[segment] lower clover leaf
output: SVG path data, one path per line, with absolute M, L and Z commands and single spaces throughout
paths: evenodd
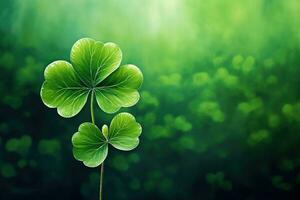
M 76 159 L 83 162 L 87 167 L 96 167 L 100 165 L 105 159 L 107 156 L 108 150 L 108 146 L 106 138 L 103 135 L 97 126 L 91 123 L 87 122 L 82 124 L 81 124 L 77 132 L 73 135 L 72 139 L 73 149 L 73 154 Z
M 106 139 L 107 139 L 110 144 L 114 147 L 120 150 L 128 151 L 133 149 L 138 146 L 139 142 L 139 137 L 142 131 L 142 128 L 140 124 L 136 122 L 135 117 L 132 115 L 128 113 L 121 113 L 117 115 L 116 115 L 111 122 Z
M 133 115 L 126 113 L 120 113 L 114 117 L 111 123 L 109 129 L 105 124 L 102 128 L 102 133 L 97 126 L 91 123 L 84 123 L 80 125 L 78 132 L 75 133 L 72 138 L 73 148 L 73 154 L 76 159 L 83 162 L 87 167 L 97 167 L 104 161 L 107 156 L 108 150 L 108 143 L 114 147 L 120 150 L 128 151 L 133 149 L 138 146 L 139 142 L 139 137 L 142 131 L 141 125 L 137 123 Z

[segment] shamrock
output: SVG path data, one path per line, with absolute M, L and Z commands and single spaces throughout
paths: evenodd
M 75 133 L 72 138 L 73 148 L 73 154 L 76 159 L 83 162 L 87 167 L 97 167 L 104 161 L 107 156 L 108 152 L 108 144 L 110 144 L 114 147 L 120 150 L 128 151 L 133 149 L 138 146 L 139 142 L 139 137 L 142 131 L 141 125 L 137 123 L 133 115 L 126 113 L 121 113 L 116 115 L 111 122 L 109 129 L 107 125 L 103 125 L 101 133 L 100 129 L 92 123 L 86 122 L 80 125 L 78 132 Z
M 91 92 L 91 98 L 95 97 L 98 105 L 105 113 L 114 113 L 122 107 L 130 107 L 137 103 L 139 99 L 139 95 L 138 90 L 141 85 L 143 80 L 143 76 L 140 70 L 135 66 L 130 64 L 120 66 L 122 55 L 120 48 L 115 43 L 102 43 L 89 38 L 84 38 L 77 41 L 72 47 L 70 57 L 71 63 L 61 60 L 53 62 L 46 67 L 44 74 L 45 79 L 40 92 L 42 100 L 46 106 L 57 109 L 58 114 L 66 118 L 74 116 L 79 113 L 87 101 L 89 95 Z
M 81 161 L 88 167 L 98 167 L 101 163 L 99 200 L 102 200 L 102 189 L 104 162 L 107 156 L 109 144 L 120 150 L 128 151 L 133 149 L 139 145 L 139 137 L 142 131 L 141 125 L 137 123 L 134 116 L 128 113 L 120 113 L 115 116 L 111 122 L 110 127 L 104 124 L 101 132 L 95 123 L 94 108 L 94 96 L 98 105 L 105 113 L 113 113 L 117 111 L 122 107 L 130 107 L 137 103 L 140 97 L 137 91 L 141 85 L 143 80 L 143 76 L 139 68 L 133 65 L 126 65 L 120 66 L 122 55 L 120 48 L 115 43 L 102 43 L 88 38 L 84 38 L 77 41 L 72 47 L 70 57 L 71 63 L 61 60 L 53 62 L 46 67 L 44 74 L 45 79 L 40 92 L 43 103 L 50 108 L 56 108 L 59 115 L 66 118 L 74 116 L 79 113 L 86 103 L 91 92 L 90 105 L 90 110 L 92 123 L 88 122 L 83 123 L 79 126 L 78 131 L 72 136 L 73 152 L 75 159 Z

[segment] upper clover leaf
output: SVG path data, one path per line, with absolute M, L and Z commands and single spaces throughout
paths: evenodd
M 108 152 L 108 144 L 110 144 L 116 148 L 120 150 L 128 151 L 134 149 L 139 143 L 139 137 L 142 131 L 141 125 L 137 123 L 133 115 L 126 113 L 120 113 L 114 117 L 111 123 L 109 129 L 106 124 L 102 128 L 102 133 L 97 126 L 91 123 L 84 123 L 80 125 L 78 132 L 75 133 L 72 138 L 73 150 L 73 154 L 76 159 L 83 162 L 87 167 L 97 167 L 104 161 L 107 156 Z
M 122 53 L 119 47 L 113 43 L 102 43 L 89 38 L 85 38 L 77 41 L 72 47 L 70 57 L 71 63 L 61 60 L 53 62 L 46 67 L 44 74 L 45 80 L 41 89 L 41 97 L 45 105 L 51 108 L 57 108 L 58 114 L 64 117 L 72 117 L 79 113 L 85 104 L 90 93 L 93 93 L 100 108 L 107 113 L 113 113 L 117 111 L 122 107 L 130 107 L 137 103 L 139 99 L 139 94 L 137 90 L 141 85 L 143 80 L 143 76 L 139 68 L 133 65 L 126 65 L 120 66 L 122 58 Z

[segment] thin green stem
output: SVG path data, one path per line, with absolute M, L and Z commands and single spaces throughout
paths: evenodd
M 100 177 L 99 192 L 99 200 L 102 200 L 103 181 L 104 165 L 104 161 L 101 165 L 100 173 Z M 95 124 L 94 109 L 94 90 L 92 90 L 90 105 L 90 110 L 92 123 Z
M 100 187 L 99 185 L 100 189 L 99 196 L 99 200 L 102 200 L 102 195 L 103 181 L 104 166 L 104 160 L 102 164 L 101 163 L 100 177 Z
M 95 124 L 94 109 L 93 107 L 94 101 L 93 103 L 94 99 L 94 90 L 92 90 L 91 98 L 90 105 L 90 109 L 91 115 L 92 123 Z

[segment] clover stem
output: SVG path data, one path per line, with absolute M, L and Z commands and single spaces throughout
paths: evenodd
M 95 123 L 94 111 L 93 107 L 94 101 L 93 103 L 94 99 L 94 90 L 92 90 L 91 99 L 90 105 L 90 109 L 92 122 L 94 125 Z
M 101 163 L 100 177 L 100 187 L 99 185 L 100 189 L 99 196 L 99 200 L 102 200 L 102 188 L 103 180 L 104 166 L 104 160 L 102 164 Z
M 100 173 L 100 177 L 99 192 L 99 200 L 102 200 L 102 195 L 103 181 L 104 165 L 104 161 L 101 165 Z M 95 124 L 94 109 L 94 90 L 92 90 L 91 99 L 90 105 L 91 119 L 93 124 Z

